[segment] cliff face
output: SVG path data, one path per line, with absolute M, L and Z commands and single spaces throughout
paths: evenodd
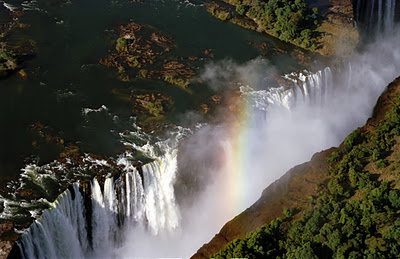
M 220 232 L 208 243 L 202 246 L 192 258 L 205 258 L 221 250 L 232 240 L 245 237 L 248 233 L 255 230 L 259 227 L 270 222 L 275 219 L 284 215 L 282 213 L 285 208 L 292 210 L 294 214 L 292 221 L 301 217 L 305 210 L 311 208 L 309 200 L 313 197 L 317 197 L 321 190 L 321 186 L 327 186 L 331 178 L 328 174 L 332 168 L 332 164 L 326 160 L 334 154 L 341 152 L 345 154 L 350 137 L 349 137 L 337 148 L 331 148 L 314 155 L 310 161 L 297 166 L 290 170 L 282 177 L 264 190 L 259 200 L 249 208 L 224 225 Z M 379 98 L 373 112 L 373 116 L 367 122 L 359 131 L 363 134 L 370 135 L 375 134 L 381 130 L 377 128 L 386 117 L 393 107 L 399 105 L 398 97 L 400 94 L 400 77 L 389 85 Z M 398 171 L 396 165 L 400 160 L 399 141 L 399 137 L 394 137 L 392 141 L 393 146 L 389 152 L 383 158 L 392 164 L 383 169 L 371 162 L 366 163 L 364 170 L 373 172 L 377 181 L 385 181 L 398 182 L 398 174 L 392 173 Z
M 327 169 L 326 157 L 334 150 L 334 148 L 315 154 L 310 161 L 297 166 L 288 171 L 283 177 L 273 183 L 267 188 L 263 192 L 259 200 L 249 208 L 224 225 L 220 232 L 207 244 L 203 245 L 192 258 L 208 258 L 208 256 L 217 252 L 223 248 L 231 241 L 237 238 L 241 238 L 246 236 L 246 234 L 271 221 L 278 217 L 282 217 L 282 212 L 285 207 L 294 210 L 305 209 L 309 195 L 316 195 L 316 183 L 321 181 L 325 176 L 320 173 Z

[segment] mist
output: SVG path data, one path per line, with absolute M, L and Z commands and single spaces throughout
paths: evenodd
M 226 123 L 203 126 L 187 139 L 180 143 L 178 157 L 178 168 L 176 178 L 179 184 L 175 192 L 180 212 L 180 226 L 176 230 L 154 236 L 136 227 L 126 232 L 126 243 L 116 253 L 123 258 L 179 257 L 188 258 L 215 235 L 226 222 L 255 202 L 260 196 L 263 189 L 282 176 L 293 166 L 308 161 L 314 153 L 340 144 L 348 134 L 358 127 L 362 126 L 371 115 L 377 99 L 387 85 L 400 74 L 400 37 L 397 29 L 391 36 L 385 36 L 364 48 L 363 52 L 354 56 L 348 65 L 344 65 L 341 70 L 332 70 L 332 75 L 323 77 L 325 81 L 319 84 L 325 89 L 314 95 L 312 87 L 308 96 L 301 95 L 299 86 L 296 91 L 270 84 L 270 79 L 277 75 L 276 69 L 265 60 L 258 58 L 243 64 L 237 64 L 230 60 L 211 63 L 205 67 L 199 78 L 206 83 L 211 89 L 232 91 L 240 88 L 247 103 L 248 116 L 244 122 L 232 123 L 227 113 L 223 114 Z M 297 98 L 292 94 L 297 92 Z M 298 84 L 303 83 L 297 79 Z

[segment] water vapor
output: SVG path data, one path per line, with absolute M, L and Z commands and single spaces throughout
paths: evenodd
M 118 257 L 125 258 L 190 257 L 200 247 L 214 236 L 226 222 L 255 202 L 260 196 L 263 189 L 279 178 L 292 167 L 309 160 L 314 153 L 338 144 L 353 130 L 363 125 L 371 114 L 378 97 L 387 85 L 400 74 L 400 49 L 398 32 L 370 45 L 340 69 L 323 68 L 319 71 L 295 73 L 286 76 L 290 83 L 285 86 L 280 86 L 268 79 L 276 77 L 276 69 L 261 58 L 241 64 L 228 60 L 211 63 L 205 67 L 200 78 L 214 90 L 239 90 L 247 103 L 247 107 L 242 107 L 248 114 L 241 120 L 228 120 L 229 114 L 223 114 L 226 123 L 202 126 L 179 144 L 177 162 L 178 167 L 175 178 L 174 191 L 180 213 L 179 224 L 177 228 L 154 235 L 146 229 L 135 227 L 126 232 L 125 242 L 117 251 Z
M 135 139 L 149 140 L 136 131 L 125 137 L 127 145 L 151 158 L 152 162 L 145 164 L 140 172 L 136 167 L 129 152 L 122 154 L 117 162 L 124 172 L 118 180 L 106 178 L 103 191 L 94 179 L 91 188 L 92 213 L 91 223 L 94 242 L 91 248 L 87 243 L 83 199 L 73 199 L 69 190 L 56 202 L 59 207 L 46 214 L 41 223 L 35 223 L 27 235 L 23 235 L 21 247 L 25 247 L 26 258 L 35 258 L 35 248 L 47 254 L 66 254 L 73 258 L 153 258 L 172 257 L 189 258 L 200 247 L 214 236 L 226 222 L 255 202 L 261 195 L 261 191 L 295 165 L 309 160 L 314 153 L 339 144 L 351 131 L 364 124 L 371 115 L 377 99 L 387 85 L 400 74 L 400 35 L 398 31 L 391 36 L 387 36 L 370 45 L 340 69 L 323 68 L 319 71 L 293 73 L 285 76 L 287 83 L 283 86 L 270 82 L 276 75 L 276 70 L 264 60 L 258 59 L 243 64 L 227 61 L 212 63 L 205 67 L 200 78 L 215 90 L 239 91 L 246 105 L 240 106 L 231 114 L 223 113 L 219 125 L 200 125 L 194 131 L 177 126 L 170 139 L 151 144 L 145 142 L 141 147 Z M 64 244 L 73 244 L 67 240 L 75 240 L 74 247 L 70 249 Z M 69 231 L 58 231 L 59 226 L 68 226 Z M 80 193 L 76 183 L 74 193 Z M 36 247 L 42 241 L 46 246 Z
M 251 116 L 240 125 L 224 124 L 207 126 L 199 130 L 180 146 L 177 178 L 180 186 L 180 191 L 176 191 L 182 217 L 181 226 L 181 238 L 164 245 L 173 251 L 183 251 L 178 256 L 187 257 L 194 253 L 203 243 L 208 242 L 224 223 L 249 206 L 261 196 L 261 191 L 295 165 L 309 160 L 314 153 L 338 145 L 351 131 L 363 125 L 371 115 L 377 98 L 388 84 L 400 74 L 400 49 L 398 33 L 370 45 L 339 70 L 322 69 L 321 72 L 314 72 L 292 75 L 293 89 L 271 85 L 264 79 L 277 71 L 260 58 L 240 65 L 230 61 L 212 63 L 206 67 L 200 78 L 215 90 L 227 89 L 232 90 L 242 86 L 243 98 L 247 99 Z
M 243 64 L 239 65 L 232 60 L 228 59 L 218 62 L 211 62 L 204 68 L 199 78 L 207 84 L 211 88 L 216 91 L 236 89 L 238 84 L 250 84 L 257 88 L 262 86 L 266 75 L 273 75 L 277 74 L 276 69 L 270 65 L 268 60 L 260 58 L 253 59 Z

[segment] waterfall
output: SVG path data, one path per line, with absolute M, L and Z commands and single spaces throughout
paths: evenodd
M 102 180 L 95 178 L 91 181 L 85 193 L 80 190 L 79 183 L 75 183 L 68 189 L 52 204 L 52 208 L 43 212 L 41 217 L 33 223 L 26 233 L 22 235 L 18 245 L 23 258 L 117 258 L 116 249 L 124 245 L 124 235 L 128 230 L 144 229 L 152 236 L 176 230 L 180 224 L 180 212 L 175 200 L 173 185 L 177 169 L 177 144 L 181 138 L 187 134 L 183 128 L 179 128 L 178 132 L 168 140 L 140 146 L 131 141 L 123 144 L 129 145 L 137 151 L 147 155 L 152 161 L 138 167 L 130 151 L 125 153 L 115 160 L 121 171 L 118 176 L 109 176 Z M 315 73 L 305 72 L 288 74 L 283 77 L 293 83 L 291 87 L 283 86 L 260 91 L 253 91 L 249 86 L 241 88 L 243 95 L 249 97 L 254 104 L 266 112 L 279 107 L 289 110 L 302 104 L 316 106 L 323 105 L 327 98 L 328 88 L 332 86 L 332 74 L 329 67 Z
M 396 5 L 396 0 L 356 0 L 356 3 L 354 3 L 355 9 L 355 18 L 357 22 L 364 25 L 364 30 L 369 33 L 383 33 L 386 35 L 390 35 L 393 33 L 395 20 L 396 8 L 398 8 Z
M 36 258 L 82 258 L 89 247 L 87 236 L 87 227 L 85 217 L 85 210 L 83 198 L 79 190 L 78 182 L 73 187 L 72 191 L 67 190 L 52 204 L 53 208 L 49 210 L 44 211 L 40 220 L 36 220 L 30 227 L 27 232 L 21 236 L 21 240 L 18 243 L 22 257 L 27 259 Z
M 293 83 L 292 86 L 284 86 L 268 88 L 267 90 L 255 90 L 249 86 L 241 86 L 240 90 L 243 96 L 247 98 L 249 102 L 251 102 L 254 107 L 264 111 L 269 111 L 281 107 L 290 110 L 299 105 L 323 106 L 327 99 L 328 92 L 333 90 L 328 88 L 333 86 L 331 69 L 327 66 L 325 69 L 317 71 L 316 73 L 312 73 L 305 70 L 299 73 L 293 73 L 282 76 Z
M 369 17 L 370 17 L 368 25 L 368 29 L 372 31 L 372 29 L 374 25 L 375 21 L 371 18 L 374 17 L 375 1 L 376 0 L 370 0 L 370 4 L 369 9 L 370 10 Z M 379 25 L 380 21 L 380 20 L 378 19 L 377 21 Z
M 176 203 L 173 186 L 177 171 L 177 156 L 179 139 L 192 133 L 178 127 L 178 131 L 165 141 L 151 142 L 148 137 L 133 132 L 129 134 L 122 134 L 125 146 L 131 146 L 135 152 L 127 151 L 114 160 L 119 172 L 117 176 L 109 174 L 105 178 L 93 179 L 84 193 L 79 190 L 79 183 L 75 183 L 52 204 L 52 209 L 43 212 L 41 218 L 35 221 L 17 243 L 23 258 L 119 258 L 118 249 L 128 245 L 135 248 L 135 243 L 145 239 L 147 245 L 151 246 L 152 237 L 159 237 L 166 233 L 173 233 L 181 228 L 181 213 Z M 377 55 L 372 59 L 378 62 L 371 65 L 365 61 L 368 57 L 362 56 L 351 62 L 343 72 L 337 70 L 334 77 L 331 68 L 327 67 L 314 73 L 308 71 L 294 72 L 283 76 L 285 83 L 278 87 L 267 87 L 262 90 L 254 90 L 251 85 L 244 85 L 240 87 L 241 94 L 248 103 L 266 117 L 255 127 L 249 129 L 245 143 L 250 155 L 246 157 L 243 172 L 252 173 L 251 177 L 244 178 L 240 183 L 247 186 L 242 189 L 252 191 L 240 193 L 254 197 L 244 198 L 253 202 L 264 187 L 278 178 L 292 166 L 306 160 L 315 152 L 339 143 L 354 128 L 363 124 L 370 115 L 371 105 L 397 72 L 399 56 L 388 47 L 383 50 L 376 49 Z M 133 153 L 142 153 L 150 160 L 142 165 L 138 165 Z M 139 233 L 137 238 L 132 242 L 127 233 Z M 182 241 L 178 237 L 173 246 Z M 258 120 L 257 114 L 253 114 L 253 120 Z M 293 143 L 297 143 L 297 149 L 292 148 Z M 267 176 L 259 172 L 269 171 Z M 197 234 L 188 231 L 188 236 Z M 51 166 L 46 169 L 51 172 Z
M 381 30 L 381 26 L 382 26 L 381 22 L 378 21 L 382 21 L 382 1 L 380 1 L 378 0 L 378 12 L 377 10 L 378 17 L 377 30 L 378 34 Z
M 124 231 L 136 226 L 144 227 L 153 235 L 157 235 L 161 231 L 171 231 L 179 226 L 179 212 L 175 200 L 173 189 L 173 182 L 176 171 L 176 149 L 168 148 L 164 156 L 155 159 L 151 162 L 144 165 L 139 169 L 134 165 L 128 152 L 122 155 L 118 160 L 118 164 L 122 165 L 124 169 L 118 178 L 108 177 L 104 180 L 103 189 L 96 178 L 91 181 L 90 186 L 89 198 L 91 205 L 90 209 L 85 208 L 85 202 L 84 197 L 79 189 L 79 183 L 74 183 L 71 190 L 67 189 L 52 205 L 51 209 L 44 211 L 41 217 L 33 223 L 18 243 L 22 257 L 27 259 L 42 258 L 111 258 L 115 257 L 114 250 L 122 245 Z M 89 210 L 92 215 L 87 215 Z
M 173 184 L 177 171 L 177 156 L 179 139 L 192 133 L 185 133 L 185 129 L 180 128 L 172 137 L 155 143 L 145 136 L 136 133 L 122 134 L 125 146 L 130 146 L 135 152 L 126 151 L 113 161 L 119 171 L 117 176 L 110 173 L 104 179 L 93 179 L 83 195 L 79 190 L 77 183 L 71 188 L 63 193 L 52 205 L 53 209 L 43 212 L 42 217 L 33 223 L 18 243 L 23 258 L 81 258 L 118 257 L 119 248 L 128 246 L 138 250 L 143 246 L 148 246 L 146 251 L 139 251 L 136 257 L 145 256 L 156 249 L 160 257 L 167 253 L 165 247 L 174 249 L 171 256 L 183 254 L 181 250 L 190 245 L 181 240 L 191 240 L 194 236 L 204 243 L 208 237 L 197 238 L 213 219 L 202 221 L 205 216 L 220 217 L 215 211 L 225 215 L 231 197 L 225 199 L 226 189 L 215 187 L 216 191 L 194 198 L 204 201 L 195 204 L 200 208 L 190 215 L 196 215 L 195 220 L 182 227 L 181 212 L 175 201 Z M 358 55 L 344 69 L 333 71 L 328 67 L 316 72 L 303 71 L 284 75 L 285 81 L 281 86 L 273 87 L 262 85 L 247 85 L 243 84 L 240 88 L 241 94 L 248 104 L 263 115 L 263 120 L 258 120 L 257 114 L 251 113 L 252 117 L 247 123 L 240 140 L 242 152 L 245 148 L 247 154 L 242 154 L 234 159 L 228 156 L 227 163 L 240 162 L 240 166 L 226 168 L 239 170 L 242 177 L 233 182 L 239 185 L 234 191 L 240 191 L 241 199 L 247 202 L 257 200 L 262 189 L 280 177 L 291 167 L 307 160 L 316 152 L 337 145 L 355 128 L 364 124 L 371 114 L 372 107 L 383 90 L 398 74 L 400 66 L 400 53 L 398 36 L 394 35 L 393 41 L 385 40 L 376 45 L 370 47 L 366 53 Z M 211 142 L 219 142 L 217 138 L 210 140 L 210 136 L 224 136 L 228 143 L 233 141 L 225 132 L 237 133 L 232 125 L 221 126 L 220 135 L 215 133 L 216 127 L 209 125 L 210 134 L 205 134 L 185 151 L 196 154 L 193 158 L 193 167 L 201 167 L 205 171 L 211 171 L 210 175 L 218 175 L 217 169 L 225 167 L 220 165 L 210 168 L 210 164 L 196 164 L 200 152 L 195 148 L 204 145 L 203 152 L 227 152 L 219 149 L 210 150 Z M 138 167 L 133 153 L 139 153 L 147 158 L 146 163 Z M 181 226 L 185 236 L 174 239 L 162 234 L 179 232 Z M 125 235 L 128 231 L 132 233 L 138 233 L 134 242 Z M 162 248 L 154 245 L 161 240 L 160 236 L 167 240 Z M 215 202 L 214 211 L 208 207 L 209 203 Z M 54 168 L 49 165 L 45 170 L 49 172 Z M 26 177 L 35 177 L 26 170 Z M 197 226 L 200 230 L 183 228 Z M 126 248 L 127 256 L 133 251 Z M 219 229 L 214 229 L 209 231 L 215 233 Z M 259 123 L 253 124 L 251 119 Z M 227 215 L 231 218 L 235 215 Z
M 394 22 L 395 14 L 395 10 L 396 0 L 386 0 L 386 7 L 384 19 L 383 24 L 384 22 L 385 33 L 389 33 L 393 32 Z M 382 23 L 381 19 L 377 22 Z

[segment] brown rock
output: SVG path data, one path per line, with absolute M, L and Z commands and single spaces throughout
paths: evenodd
M 6 259 L 10 253 L 14 245 L 14 242 L 10 241 L 0 241 L 0 259 Z
M 17 194 L 21 197 L 27 199 L 36 199 L 40 197 L 41 196 L 34 191 L 35 190 L 29 189 L 19 189 L 18 191 L 17 189 Z
M 0 223 L 0 236 L 4 235 L 4 234 L 13 230 L 14 226 L 15 225 L 11 222 L 3 222 L 5 223 Z

